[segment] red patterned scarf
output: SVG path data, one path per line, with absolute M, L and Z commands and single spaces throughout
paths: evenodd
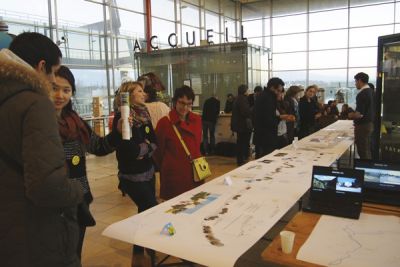
M 60 117 L 58 121 L 59 127 L 59 132 L 62 139 L 64 141 L 80 140 L 82 143 L 87 144 L 89 143 L 89 133 L 87 128 L 83 121 L 75 111 L 65 111 L 63 110 Z

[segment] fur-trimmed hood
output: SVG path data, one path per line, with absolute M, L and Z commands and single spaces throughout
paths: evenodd
M 2 49 L 0 52 L 0 103 L 4 99 L 18 91 L 30 90 L 39 94 L 49 96 L 52 91 L 52 87 L 50 83 L 44 78 L 39 75 L 31 66 L 16 55 L 11 51 L 7 49 Z

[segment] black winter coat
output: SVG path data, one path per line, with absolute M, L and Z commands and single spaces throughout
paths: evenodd
M 47 96 L 51 90 L 50 84 L 36 73 L 36 71 L 8 50 L 3 49 L 0 53 L 0 181 L 0 249 L 1 266 L 30 267 L 41 267 L 45 266 L 60 267 L 76 267 L 81 265 L 77 255 L 77 248 L 79 232 L 76 215 L 76 207 L 83 199 L 82 189 L 80 183 L 69 180 L 66 172 L 64 152 L 59 134 L 54 106 Z
M 238 95 L 234 102 L 233 107 L 231 121 L 231 130 L 235 132 L 248 132 L 252 131 L 251 115 L 251 111 L 249 106 L 247 97 L 244 95 Z

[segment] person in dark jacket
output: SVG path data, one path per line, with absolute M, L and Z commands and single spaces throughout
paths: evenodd
M 60 66 L 61 51 L 50 39 L 38 33 L 26 32 L 17 36 L 11 44 L 9 49 L 1 49 L 0 54 L 0 123 L 2 127 L 0 133 L 0 197 L 0 251 L 1 265 L 9 267 L 41 267 L 45 266 L 76 267 L 81 266 L 76 253 L 79 233 L 76 206 L 83 201 L 82 187 L 80 183 L 69 179 L 66 171 L 64 153 L 60 138 L 53 104 L 49 99 L 52 89 L 51 82 L 55 82 L 54 73 Z
M 238 87 L 238 95 L 234 103 L 232 112 L 231 123 L 231 130 L 237 133 L 237 154 L 236 152 L 237 160 L 237 165 L 240 166 L 244 164 L 247 160 L 249 152 L 249 145 L 251 134 L 253 128 L 252 126 L 251 113 L 247 98 L 248 90 L 248 86 L 243 84 Z
M 294 116 L 286 114 L 277 114 L 277 95 L 283 92 L 284 83 L 279 77 L 273 77 L 268 81 L 267 86 L 256 100 L 254 108 L 254 134 L 256 149 L 256 158 L 259 158 L 272 152 L 278 147 L 278 125 L 281 120 L 289 121 L 288 120 L 294 121 Z
M 358 154 L 361 159 L 372 159 L 371 150 L 371 142 L 373 129 L 374 113 L 374 91 L 368 86 L 369 76 L 365 73 L 361 72 L 354 75 L 355 83 L 356 87 L 359 91 L 356 98 L 356 108 L 355 112 L 349 113 L 349 118 L 354 120 L 354 137 L 357 150 Z
M 133 125 L 131 129 L 132 133 L 130 140 L 122 140 L 116 144 L 116 155 L 118 163 L 120 186 L 123 192 L 127 193 L 132 200 L 137 205 L 139 213 L 148 209 L 158 204 L 155 195 L 155 176 L 154 178 L 155 169 L 152 157 L 154 151 L 157 147 L 156 142 L 156 138 L 149 113 L 145 105 L 145 93 L 141 83 L 129 81 L 122 84 L 120 88 L 120 93 L 124 93 L 128 92 L 130 97 L 130 116 L 133 121 Z M 133 266 L 140 266 L 144 264 L 149 263 L 150 259 L 144 255 L 144 248 L 139 246 L 133 245 Z M 121 117 L 121 113 L 117 113 L 113 123 L 113 131 L 117 131 L 117 127 L 118 121 Z M 153 253 L 149 250 L 148 253 Z
M 79 181 L 82 186 L 84 194 L 84 201 L 78 207 L 78 212 L 77 216 L 80 229 L 79 240 L 77 254 L 80 259 L 81 257 L 83 241 L 85 235 L 86 227 L 95 225 L 95 221 L 88 207 L 93 200 L 87 176 L 86 165 L 86 152 L 100 156 L 107 155 L 115 150 L 115 142 L 122 137 L 113 131 L 105 137 L 100 137 L 91 129 L 87 123 L 82 120 L 72 107 L 71 98 L 76 93 L 75 80 L 73 74 L 66 66 L 61 66 L 55 74 L 55 83 L 52 95 L 58 118 L 59 130 L 63 145 L 66 159 L 66 164 L 68 167 L 69 178 Z M 121 119 L 119 122 L 121 126 Z
M 261 86 L 260 87 L 259 85 L 255 87 L 253 93 L 252 93 L 248 95 L 248 99 L 249 105 L 251 109 L 253 108 L 255 103 L 255 99 L 261 94 L 262 90 L 263 90 Z
M 217 120 L 220 110 L 220 102 L 214 94 L 212 97 L 208 98 L 205 102 L 203 106 L 202 115 L 203 137 L 203 144 L 204 152 L 206 155 L 212 152 L 215 148 L 215 128 Z
M 286 93 L 284 97 L 284 102 L 286 103 L 287 107 L 287 114 L 289 114 L 295 116 L 295 121 L 288 121 L 286 122 L 287 128 L 287 132 L 288 144 L 291 144 L 293 141 L 295 136 L 297 136 L 298 129 L 297 128 L 299 117 L 299 109 L 298 105 L 299 97 L 299 93 L 304 90 L 298 86 L 294 85 L 290 86 Z
M 227 113 L 232 113 L 233 105 L 233 104 L 235 100 L 235 96 L 234 98 L 233 94 L 229 93 L 227 96 L 227 99 L 225 105 L 224 112 Z
M 305 95 L 300 99 L 299 106 L 300 123 L 299 132 L 299 139 L 303 138 L 315 132 L 316 130 L 316 120 L 320 118 L 322 114 L 319 111 L 318 104 L 316 98 L 316 93 L 319 87 L 315 85 L 311 85 L 306 88 Z

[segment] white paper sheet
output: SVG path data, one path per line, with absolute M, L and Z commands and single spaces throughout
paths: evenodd
M 323 215 L 320 219 L 307 241 L 300 249 L 296 258 L 300 260 L 326 266 L 351 267 L 374 267 L 378 266 L 393 267 L 400 267 L 400 218 L 395 216 L 374 215 L 361 213 L 360 220 L 355 220 Z
M 233 266 L 236 260 L 265 234 L 299 199 L 310 187 L 312 169 L 312 165 L 330 166 L 341 154 L 335 153 L 343 153 L 342 149 L 295 150 L 290 149 L 278 150 L 260 159 L 252 161 L 240 167 L 201 186 L 139 214 L 111 225 L 102 233 L 106 236 L 150 248 L 177 257 L 208 266 Z M 160 233 L 166 223 L 172 223 L 176 231 L 176 235 L 170 236 Z M 226 175 L 231 178 L 232 184 L 227 186 L 224 182 Z M 339 142 L 332 147 L 339 145 L 347 148 L 351 143 Z M 300 140 L 299 144 L 306 146 L 307 140 Z

